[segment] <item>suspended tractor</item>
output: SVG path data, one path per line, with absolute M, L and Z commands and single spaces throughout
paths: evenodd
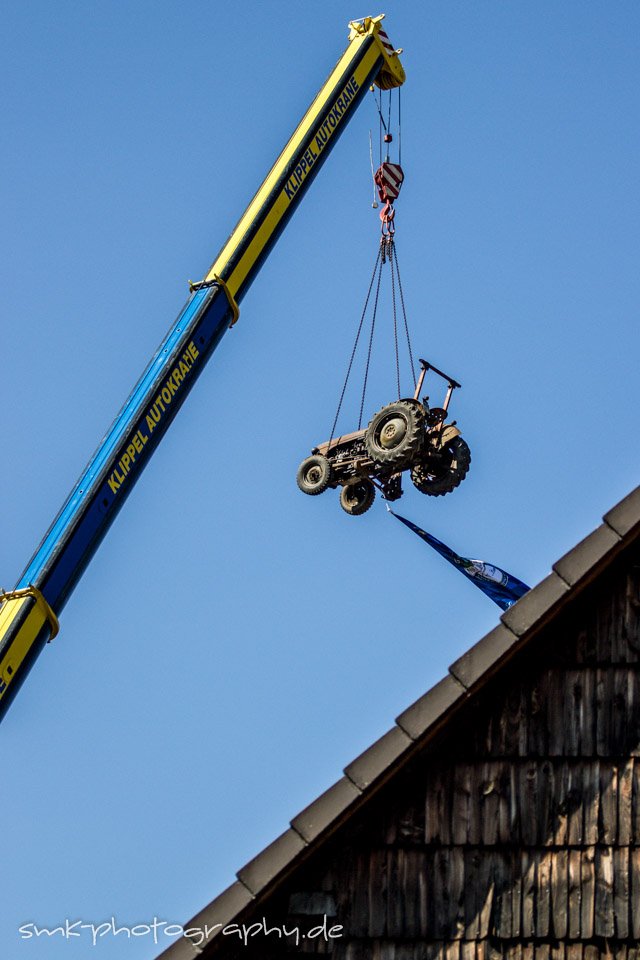
M 402 494 L 402 472 L 409 470 L 412 482 L 421 493 L 432 496 L 441 496 L 454 490 L 467 474 L 471 459 L 470 451 L 454 421 L 446 423 L 448 409 L 453 390 L 461 385 L 426 361 L 421 359 L 421 371 L 413 397 L 395 401 L 382 408 L 371 420 L 367 427 L 318 445 L 299 467 L 296 482 L 301 491 L 309 495 L 317 495 L 329 488 L 341 488 L 340 505 L 349 514 L 355 516 L 365 513 L 374 502 L 376 486 L 387 501 L 398 500 Z M 430 407 L 428 397 L 419 398 L 428 369 L 447 381 L 447 392 L 441 407 Z

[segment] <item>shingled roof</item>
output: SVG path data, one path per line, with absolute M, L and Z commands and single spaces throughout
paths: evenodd
M 579 596 L 626 550 L 640 539 L 640 490 L 639 486 L 604 516 L 603 523 L 554 564 L 550 574 L 501 616 L 499 624 L 450 666 L 445 677 L 398 717 L 393 727 L 345 768 L 343 777 L 290 821 L 290 828 L 237 872 L 237 880 L 187 923 L 184 929 L 216 927 L 216 932 L 199 948 L 187 937 L 177 941 L 161 955 L 162 960 L 180 960 L 211 955 L 222 938 L 216 936 L 225 925 L 242 921 L 246 913 L 272 894 L 285 879 L 320 848 L 331 835 L 370 800 L 431 738 L 440 733 L 465 704 L 482 690 L 483 686 L 516 657 L 571 603 Z

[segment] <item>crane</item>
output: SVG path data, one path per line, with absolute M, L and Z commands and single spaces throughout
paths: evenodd
M 60 613 L 143 470 L 226 331 L 238 321 L 240 303 L 270 251 L 355 110 L 373 82 L 384 91 L 402 85 L 406 77 L 398 56 L 382 26 L 383 15 L 350 21 L 348 46 L 311 104 L 202 281 L 190 284 L 189 298 L 80 477 L 12 591 L 0 593 L 0 720 L 6 711 L 43 647 L 58 634 Z

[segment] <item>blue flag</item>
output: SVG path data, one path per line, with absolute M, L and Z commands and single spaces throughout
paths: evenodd
M 482 561 L 461 557 L 440 541 L 405 518 L 395 513 L 388 507 L 390 513 L 412 530 L 462 573 L 498 605 L 501 609 L 506 610 L 530 589 L 526 584 L 499 568 Z

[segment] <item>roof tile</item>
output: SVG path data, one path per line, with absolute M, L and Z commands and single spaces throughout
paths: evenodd
M 501 623 L 474 645 L 449 667 L 450 673 L 467 689 L 471 687 L 487 673 L 517 642 L 519 638 L 507 627 Z
M 257 856 L 250 861 L 237 872 L 238 879 L 255 895 L 272 880 L 305 848 L 305 844 L 298 833 L 291 829 L 288 829 Z
M 569 589 L 567 585 L 556 573 L 553 572 L 522 597 L 500 617 L 502 621 L 515 635 L 520 636 L 549 613 Z
M 360 796 L 361 792 L 349 779 L 343 777 L 291 821 L 291 826 L 309 843 L 321 833 Z
M 609 511 L 604 516 L 604 522 L 622 537 L 624 537 L 640 524 L 640 485 Z
M 411 738 L 399 727 L 395 726 L 385 734 L 347 766 L 344 771 L 347 777 L 362 790 L 366 788 L 392 765 L 412 743 Z
M 465 688 L 452 676 L 448 675 L 406 710 L 396 719 L 396 723 L 414 740 L 421 736 L 430 727 L 445 714 L 447 710 L 465 695 Z
M 620 536 L 606 524 L 602 524 L 553 565 L 553 570 L 567 583 L 572 586 L 593 570 L 597 566 L 599 561 L 605 558 L 610 551 L 620 543 Z

